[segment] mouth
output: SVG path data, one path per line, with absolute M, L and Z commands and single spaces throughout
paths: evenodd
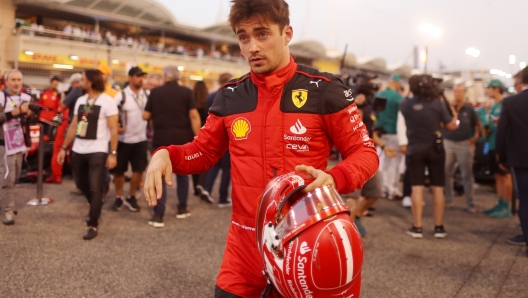
M 255 63 L 253 64 L 259 63 L 264 61 L 266 59 L 259 57 L 254 57 L 256 58 L 251 58 L 250 61 L 250 63 Z

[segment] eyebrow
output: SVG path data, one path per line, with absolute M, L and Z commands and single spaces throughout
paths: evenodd
M 258 28 L 254 28 L 253 31 L 257 31 L 255 32 L 269 30 L 271 29 L 268 27 L 256 27 Z M 245 33 L 246 33 L 246 30 L 245 29 L 241 29 L 237 31 L 236 34 Z

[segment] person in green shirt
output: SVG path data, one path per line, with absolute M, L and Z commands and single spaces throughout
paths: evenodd
M 402 87 L 401 77 L 396 74 L 392 74 L 388 84 L 388 88 L 376 94 L 377 97 L 382 97 L 387 99 L 386 107 L 384 111 L 378 112 L 376 126 L 376 131 L 381 133 L 381 139 L 386 146 L 395 149 L 392 151 L 396 152 L 396 157 L 390 157 L 385 154 L 380 155 L 380 162 L 382 166 L 381 171 L 383 174 L 383 188 L 386 198 L 393 199 L 402 195 L 399 184 L 400 178 L 400 166 L 402 155 L 398 150 L 399 146 L 396 128 L 397 124 L 397 120 L 400 102 L 403 100 L 403 96 L 397 91 Z
M 495 145 L 497 126 L 502 107 L 502 103 L 504 96 L 505 87 L 501 80 L 496 79 L 492 79 L 486 88 L 487 95 L 496 102 L 492 105 L 489 112 L 489 120 L 487 124 L 489 127 L 488 142 L 490 170 L 493 174 L 495 178 L 498 198 L 498 204 L 490 209 L 484 210 L 484 212 L 494 218 L 507 218 L 512 217 L 510 203 L 513 188 L 511 175 L 500 167 L 496 158 Z

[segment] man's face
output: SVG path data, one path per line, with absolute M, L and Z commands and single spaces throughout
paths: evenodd
M 454 91 L 454 95 L 455 101 L 456 103 L 460 103 L 464 102 L 465 98 L 465 88 L 462 86 L 455 86 Z
M 104 83 L 107 84 L 109 76 L 110 75 L 104 74 L 102 75 Z
M 6 80 L 6 85 L 7 89 L 11 94 L 15 94 L 19 93 L 19 92 L 22 87 L 23 81 L 23 77 L 21 73 L 16 71 L 15 72 L 11 72 Z
M 270 74 L 276 71 L 281 67 L 285 66 L 285 59 L 289 59 L 288 43 L 291 41 L 293 34 L 292 26 L 287 26 L 281 31 L 278 24 L 269 22 L 263 23 L 260 18 L 254 16 L 237 24 L 235 29 L 242 54 L 249 64 L 253 72 L 259 74 Z
M 517 79 L 516 77 L 515 81 L 514 86 L 517 93 L 523 92 L 522 91 L 523 85 L 521 79 Z
M 154 78 L 149 78 L 151 79 L 145 79 L 144 81 L 143 88 L 147 90 L 151 90 L 159 86 L 159 83 L 158 79 Z
M 142 87 L 143 81 L 143 76 L 139 76 L 133 75 L 135 76 L 129 76 L 129 84 L 135 88 L 136 89 L 138 89 Z
M 80 84 L 84 92 L 89 92 L 89 91 L 91 87 L 91 83 L 86 77 L 84 73 L 83 72 L 81 82 Z
M 496 97 L 498 93 L 496 88 L 492 87 L 487 87 L 486 89 L 486 93 L 488 97 L 492 98 L 496 98 Z
M 53 90 L 57 90 L 57 89 L 59 85 L 59 81 L 53 80 L 52 82 L 51 80 L 50 87 Z

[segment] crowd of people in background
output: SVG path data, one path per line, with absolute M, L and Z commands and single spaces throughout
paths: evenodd
M 352 215 L 361 234 L 366 236 L 366 230 L 361 221 L 378 199 L 402 200 L 402 206 L 412 209 L 413 223 L 407 234 L 414 238 L 422 238 L 423 195 L 425 187 L 430 187 L 433 196 L 434 218 L 434 237 L 441 238 L 448 236 L 443 224 L 445 209 L 453 208 L 455 196 L 453 187 L 455 171 L 459 169 L 468 214 L 483 212 L 496 219 L 512 217 L 511 203 L 514 186 L 511 167 L 516 165 L 505 163 L 517 158 L 508 156 L 506 131 L 511 129 L 511 120 L 507 123 L 508 129 L 499 130 L 506 87 L 502 81 L 493 78 L 486 86 L 487 99 L 480 99 L 475 106 L 467 102 L 465 85 L 454 86 L 454 99 L 451 103 L 440 93 L 433 93 L 425 87 L 434 85 L 434 78 L 426 75 L 414 76 L 408 80 L 409 93 L 402 78 L 394 74 L 390 78 L 386 89 L 375 95 L 387 101 L 382 111 L 373 111 L 359 93 L 355 99 L 362 116 L 361 126 L 365 125 L 378 148 L 381 164 L 380 171 L 360 190 L 344 196 L 360 201 Z M 45 181 L 49 183 L 62 183 L 62 165 L 69 154 L 74 180 L 79 192 L 85 196 L 90 204 L 90 211 L 87 217 L 88 232 L 83 239 L 93 239 L 96 235 L 103 202 L 113 179 L 116 196 L 112 209 L 119 212 L 124 207 L 133 212 L 141 211 L 137 198 L 150 155 L 159 148 L 170 145 L 187 143 L 193 140 L 207 120 L 208 112 L 214 101 L 216 92 L 210 94 L 205 82 L 197 81 L 192 90 L 179 84 L 180 72 L 176 66 L 169 65 L 164 68 L 162 77 L 145 73 L 139 66 L 129 69 L 127 86 L 119 91 L 113 89 L 110 80 L 112 72 L 108 66 L 102 65 L 97 69 L 74 74 L 69 79 L 70 88 L 64 92 L 58 91 L 59 77 L 51 77 L 49 88 L 42 92 L 37 104 L 41 106 L 40 119 L 45 125 L 57 125 L 50 175 Z M 14 224 L 14 210 L 13 188 L 20 172 L 22 152 L 26 144 L 13 145 L 21 115 L 31 115 L 32 111 L 27 107 L 32 98 L 24 94 L 22 73 L 16 69 L 5 73 L 3 91 L 0 95 L 0 102 L 6 107 L 0 115 L 0 123 L 13 125 L 13 137 L 4 131 L 0 154 L 7 156 L 0 164 L 2 222 L 7 225 Z M 217 164 L 205 174 L 192 175 L 193 194 L 207 203 L 225 207 L 231 206 L 229 192 L 231 164 L 228 151 Z M 473 167 L 478 156 L 487 156 L 489 168 L 496 182 L 497 205 L 485 210 L 477 210 L 475 204 Z M 177 219 L 184 219 L 190 216 L 187 202 L 189 195 L 189 175 L 176 175 L 178 206 Z M 148 223 L 155 228 L 163 228 L 167 197 L 166 186 L 163 180 L 163 193 Z M 516 91 L 522 95 L 528 86 L 528 68 L 514 76 Z M 219 199 L 212 196 L 213 185 L 221 169 Z M 507 239 L 510 244 L 525 245 L 526 240 L 523 234 Z M 232 74 L 225 73 L 219 76 L 219 84 L 223 85 L 232 78 Z M 520 205 L 519 214 L 526 217 L 526 201 Z M 521 220 L 526 235 L 527 217 Z M 130 180 L 129 189 L 124 191 L 126 179 Z M 403 186 L 400 181 L 402 173 L 403 164 Z
M 202 58 L 207 57 L 218 60 L 238 60 L 240 56 L 238 52 L 227 49 L 212 49 L 209 45 L 191 42 L 175 40 L 167 37 L 163 43 L 159 36 L 151 36 L 118 31 L 107 28 L 102 28 L 96 29 L 95 26 L 70 22 L 65 22 L 65 24 L 55 27 L 46 27 L 33 21 L 26 25 L 24 22 L 23 27 L 28 27 L 32 30 L 22 32 L 31 36 L 41 36 L 80 41 L 91 43 L 97 43 L 104 45 L 112 46 L 121 49 L 128 49 L 141 51 L 160 52 L 185 56 L 190 56 L 198 58 Z M 43 30 L 50 30 L 56 32 L 45 31 Z

